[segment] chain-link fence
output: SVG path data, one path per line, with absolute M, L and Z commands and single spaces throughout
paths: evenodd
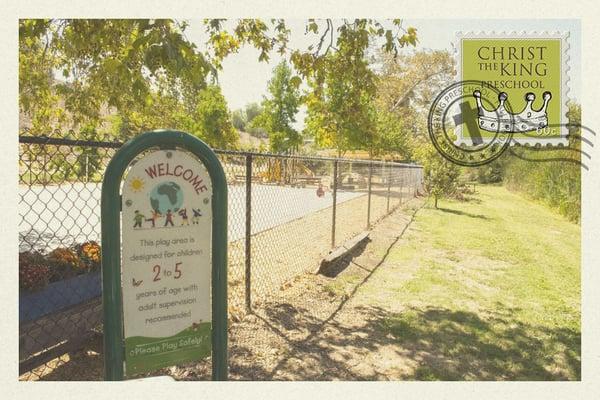
M 422 168 L 416 165 L 386 162 L 217 151 L 228 180 L 228 237 L 229 315 L 234 321 L 257 307 L 297 275 L 314 269 L 329 251 L 374 224 L 421 190 Z M 20 136 L 19 169 L 20 219 L 19 230 L 19 290 L 19 362 L 21 379 L 81 380 L 102 372 L 84 372 L 80 366 L 67 374 L 53 376 L 54 370 L 70 361 L 67 354 L 101 333 L 100 224 L 100 191 L 105 168 L 121 142 L 82 141 L 59 138 Z

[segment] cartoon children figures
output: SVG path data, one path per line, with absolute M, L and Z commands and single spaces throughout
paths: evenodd
M 193 209 L 192 207 L 193 215 L 192 222 L 193 224 L 197 224 L 199 223 L 199 219 L 202 215 L 200 209 Z
M 185 225 L 189 226 L 189 217 L 187 213 L 187 208 L 177 210 L 176 209 L 174 213 L 170 208 L 163 216 L 158 210 L 154 209 L 151 210 L 151 217 L 146 219 L 144 215 L 139 212 L 139 210 L 135 210 L 134 223 L 134 228 L 142 228 L 142 224 L 144 221 L 152 223 L 152 228 L 156 228 L 156 221 L 160 218 L 164 217 L 165 219 L 164 227 L 170 226 L 174 228 L 174 221 L 173 219 L 176 212 L 182 219 L 181 227 Z M 198 224 L 199 217 L 202 215 L 199 209 L 192 209 L 193 213 L 193 218 L 192 220 L 194 224 Z
M 155 228 L 155 223 L 158 218 L 162 216 L 158 211 L 153 209 L 151 212 L 151 217 L 145 220 L 148 222 L 152 222 L 152 228 Z
M 142 226 L 142 222 L 144 221 L 145 217 L 144 215 L 139 212 L 139 210 L 135 210 L 134 220 L 134 224 L 133 228 L 141 228 Z
M 178 213 L 182 218 L 182 222 L 181 226 L 186 225 L 190 226 L 189 225 L 188 217 L 187 213 L 187 209 L 183 208 L 184 209 L 180 209 Z
M 165 225 L 165 227 L 169 224 L 172 226 L 174 226 L 173 221 L 173 214 L 169 208 L 165 216 L 166 218 L 164 227 Z

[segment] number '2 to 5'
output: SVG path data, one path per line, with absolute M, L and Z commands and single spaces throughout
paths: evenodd
M 161 275 L 165 277 L 170 277 L 172 274 L 174 279 L 178 279 L 182 276 L 182 272 L 180 268 L 182 264 L 182 262 L 178 262 L 175 264 L 174 275 L 171 270 L 166 269 L 162 270 L 160 265 L 154 265 L 153 270 L 153 271 L 155 275 L 153 281 L 155 282 L 161 280 Z

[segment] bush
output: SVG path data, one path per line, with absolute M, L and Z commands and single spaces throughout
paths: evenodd
M 41 289 L 47 285 L 51 275 L 49 267 L 43 264 L 44 260 L 42 254 L 31 252 L 21 252 L 19 255 L 19 288 L 26 290 L 37 290 Z
M 19 253 L 19 285 L 20 289 L 31 290 L 37 290 L 43 288 L 49 283 L 67 279 L 76 275 L 99 269 L 101 264 L 101 247 L 96 241 L 89 241 L 76 245 L 71 248 L 61 247 L 55 249 L 46 256 L 38 252 L 32 251 L 28 251 Z
M 544 152 L 544 159 L 555 159 L 556 161 L 535 162 L 523 160 L 517 157 L 513 157 L 507 162 L 504 174 L 504 182 L 509 189 L 521 191 L 533 198 L 547 204 L 574 222 L 579 222 L 581 213 L 581 175 L 580 156 L 581 142 L 579 138 L 581 131 L 579 126 L 581 119 L 581 109 L 579 105 L 571 103 L 567 114 L 570 123 L 569 130 L 569 145 L 567 149 L 548 150 Z M 514 149 L 515 154 L 519 155 L 521 152 L 528 156 L 527 149 Z
M 100 246 L 97 242 L 93 241 L 89 241 L 84 243 L 77 246 L 77 253 L 80 259 L 81 263 L 89 270 L 94 270 L 100 267 L 101 259 L 101 250 Z
M 457 164 L 452 163 L 444 158 L 430 145 L 425 145 L 416 150 L 416 154 L 419 160 L 422 164 L 424 168 L 424 173 L 423 177 L 425 191 L 434 197 L 434 206 L 438 209 L 438 199 L 446 197 L 457 197 L 457 193 L 459 184 L 460 170 Z
M 509 189 L 523 192 L 534 199 L 539 200 L 566 216 L 571 221 L 578 222 L 580 218 L 581 204 L 581 195 L 580 166 L 562 161 L 539 163 L 515 159 L 509 164 L 505 172 L 505 179 L 506 185 Z
M 51 280 L 54 281 L 65 279 L 74 276 L 79 272 L 83 272 L 87 269 L 85 264 L 81 260 L 76 252 L 68 248 L 60 247 L 50 252 L 47 258 L 47 261 L 52 268 L 52 275 Z

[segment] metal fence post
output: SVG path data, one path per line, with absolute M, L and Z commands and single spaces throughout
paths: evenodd
M 402 167 L 401 172 L 401 174 L 399 182 L 399 206 L 402 205 L 403 195 L 403 186 L 405 178 L 405 174 L 406 172 L 404 167 Z
M 387 214 L 391 213 L 390 212 L 390 197 L 392 173 L 391 174 L 392 168 L 391 164 L 388 164 L 388 168 L 387 187 Z
M 252 200 L 252 154 L 247 154 L 246 157 L 245 181 L 246 187 L 246 193 L 245 228 L 245 305 L 247 313 L 252 313 L 251 300 L 251 222 Z
M 368 185 L 368 202 L 367 219 L 367 223 L 366 228 L 369 229 L 370 227 L 371 204 L 372 181 L 373 164 L 372 160 L 369 164 Z
M 333 200 L 332 217 L 331 241 L 331 247 L 334 248 L 335 246 L 335 240 L 336 218 L 336 209 L 337 187 L 338 164 L 338 160 L 336 158 L 333 165 L 333 186 L 332 191 L 333 189 L 332 196 Z
M 44 185 L 48 184 L 47 183 L 47 179 L 46 177 L 47 171 L 47 165 L 46 148 L 44 148 L 43 163 L 43 176 L 41 184 Z
M 404 183 L 405 177 L 403 172 L 401 179 L 400 177 L 400 189 L 398 190 L 400 193 L 400 199 L 398 202 L 398 206 L 399 208 L 402 204 L 402 200 L 404 200 L 404 187 L 405 181 Z M 410 176 L 408 178 L 409 182 L 410 180 Z M 409 174 L 410 175 L 410 169 L 408 172 Z
M 417 189 L 415 185 L 415 173 L 414 169 L 411 168 L 410 171 L 410 186 L 412 190 L 412 197 L 415 197 L 415 193 L 417 192 Z
M 85 182 L 88 183 L 89 181 L 89 163 L 88 156 L 86 153 L 85 158 Z

